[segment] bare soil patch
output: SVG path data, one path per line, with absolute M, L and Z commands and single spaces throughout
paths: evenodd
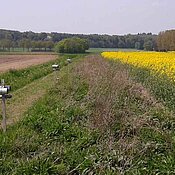
M 5 72 L 11 69 L 20 69 L 28 67 L 34 65 L 40 64 L 56 59 L 57 56 L 55 55 L 0 55 L 0 72 Z

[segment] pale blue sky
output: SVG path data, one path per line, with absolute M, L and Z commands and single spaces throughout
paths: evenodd
M 83 33 L 90 34 L 88 33 L 111 34 L 121 34 L 147 32 L 157 33 L 160 31 L 170 29 L 175 29 L 175 0 L 0 0 L 0 28 L 7 29 L 13 29 L 21 31 L 27 31 L 31 30 L 37 32 L 52 32 L 79 33 Z

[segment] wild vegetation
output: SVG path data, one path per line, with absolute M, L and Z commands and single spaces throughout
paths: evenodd
M 105 59 L 97 55 L 83 57 L 75 57 L 74 62 L 64 67 L 57 73 L 58 78 L 54 85 L 50 87 L 49 92 L 33 105 L 20 122 L 10 126 L 6 134 L 0 133 L 0 171 L 2 175 L 11 174 L 17 175 L 42 174 L 106 174 L 124 174 L 128 175 L 137 174 L 174 174 L 175 147 L 174 136 L 174 99 L 170 97 L 175 91 L 174 83 L 163 77 L 162 78 L 151 74 L 149 69 L 138 67 L 117 61 Z M 61 64 L 65 65 L 66 56 Z

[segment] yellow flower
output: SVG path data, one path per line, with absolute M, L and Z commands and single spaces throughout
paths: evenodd
M 133 65 L 137 67 L 145 68 L 149 69 L 154 73 L 165 74 L 170 78 L 174 80 L 175 80 L 174 73 L 175 75 L 175 52 L 103 52 L 102 55 L 103 57 L 108 59 L 119 60 L 123 63 L 125 63 Z

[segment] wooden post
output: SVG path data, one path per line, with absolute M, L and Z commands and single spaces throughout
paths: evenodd
M 6 132 L 7 125 L 6 122 L 6 106 L 5 102 L 6 98 L 5 100 L 5 95 L 2 95 L 2 115 L 3 119 L 2 122 L 2 126 L 3 132 Z
M 6 98 L 5 99 L 5 94 L 3 94 L 2 97 L 2 115 L 3 119 L 2 122 L 2 126 L 3 132 L 6 132 L 7 125 L 6 124 L 6 106 L 5 102 Z M 4 79 L 2 79 L 1 82 L 1 86 L 4 87 L 5 85 Z

